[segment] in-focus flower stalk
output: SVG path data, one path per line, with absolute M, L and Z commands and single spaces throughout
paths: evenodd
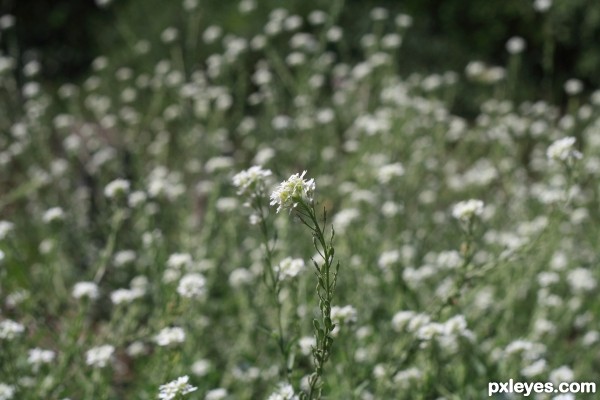
M 309 387 L 308 391 L 301 394 L 302 399 L 320 399 L 323 383 L 324 366 L 330 357 L 333 343 L 332 331 L 336 328 L 331 316 L 332 305 L 340 264 L 334 261 L 335 250 L 333 244 L 335 232 L 332 226 L 331 233 L 328 238 L 325 231 L 326 221 L 326 209 L 323 210 L 323 221 L 320 222 L 315 208 L 314 193 L 316 187 L 314 179 L 305 180 L 305 171 L 301 174 L 294 174 L 287 180 L 281 183 L 271 195 L 271 205 L 278 206 L 277 212 L 286 209 L 293 211 L 303 224 L 311 231 L 313 238 L 313 244 L 322 261 L 321 264 L 313 259 L 316 270 L 317 281 L 316 290 L 319 301 L 320 319 L 314 319 L 313 324 L 315 332 L 316 344 L 312 351 L 314 367 L 314 371 L 309 377 L 308 383 Z

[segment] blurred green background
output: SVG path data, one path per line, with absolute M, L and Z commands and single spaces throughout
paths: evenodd
M 522 36 L 528 45 L 523 57 L 522 71 L 528 83 L 520 91 L 521 99 L 540 98 L 558 102 L 563 100 L 562 85 L 565 80 L 575 77 L 582 80 L 587 88 L 599 86 L 600 48 L 600 2 L 593 0 L 554 0 L 548 12 L 535 11 L 533 0 L 484 1 L 480 0 L 345 0 L 340 23 L 348 34 L 361 35 L 370 23 L 367 12 L 375 7 L 386 7 L 391 15 L 400 12 L 413 16 L 414 23 L 404 42 L 401 65 L 404 73 L 418 72 L 423 74 L 453 70 L 461 73 L 468 61 L 477 60 L 503 66 L 507 65 L 506 41 L 513 36 Z M 103 8 L 91 0 L 2 0 L 1 15 L 10 14 L 16 17 L 15 27 L 1 32 L 11 40 L 3 41 L 4 51 L 17 56 L 20 61 L 36 58 L 43 62 L 45 78 L 55 81 L 69 81 L 85 75 L 94 57 L 102 53 L 114 57 L 120 53 L 126 60 L 131 44 L 127 42 L 134 37 L 156 38 L 166 26 L 178 26 L 181 18 L 179 1 L 139 0 L 115 0 Z M 200 30 L 212 24 L 222 25 L 226 30 L 242 34 L 254 25 L 265 23 L 267 11 L 273 7 L 284 7 L 292 12 L 304 15 L 316 8 L 329 9 L 330 1 L 262 0 L 258 2 L 258 18 L 245 18 L 236 12 L 238 1 L 202 0 L 200 4 L 201 13 Z M 552 46 L 549 56 L 552 62 L 552 75 L 543 79 L 543 58 L 549 42 Z

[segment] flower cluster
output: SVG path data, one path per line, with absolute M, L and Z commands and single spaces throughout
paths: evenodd
M 582 158 L 582 154 L 577 150 L 575 149 L 576 137 L 565 137 L 554 142 L 549 146 L 546 153 L 549 160 L 565 162 L 569 163 L 575 160 Z
M 295 259 L 288 257 L 284 259 L 274 268 L 280 280 L 288 280 L 293 278 L 297 276 L 305 269 L 305 265 L 304 260 L 300 259 Z
M 260 166 L 252 166 L 247 170 L 241 171 L 232 178 L 233 185 L 238 188 L 238 194 L 241 195 L 247 194 L 253 196 L 260 194 L 264 188 L 267 182 L 267 180 L 272 173 L 269 169 L 264 169 Z
M 278 205 L 277 212 L 278 213 L 283 209 L 289 209 L 290 211 L 298 205 L 300 201 L 312 202 L 316 185 L 314 179 L 306 180 L 304 178 L 306 171 L 301 174 L 294 174 L 287 180 L 281 183 L 271 194 L 271 205 L 273 206 Z
M 469 199 L 471 200 L 462 201 L 456 204 L 453 208 L 452 213 L 453 217 L 461 221 L 466 222 L 470 220 L 475 216 L 479 216 L 483 214 L 484 205 L 483 201 L 475 199 Z
M 17 322 L 8 319 L 0 322 L 0 339 L 11 340 L 23 333 L 25 329 L 23 325 Z
M 91 349 L 86 352 L 86 364 L 87 364 L 93 367 L 103 368 L 108 365 L 109 361 L 111 360 L 115 350 L 114 346 L 110 345 L 103 345 Z
M 280 384 L 276 392 L 272 393 L 268 398 L 268 400 L 297 400 L 300 398 L 294 394 L 294 389 L 290 384 L 284 383 Z
M 179 395 L 185 395 L 192 392 L 197 390 L 197 388 L 189 384 L 189 378 L 187 375 L 178 378 L 170 382 L 159 387 L 159 399 L 168 400 L 175 399 Z
M 155 337 L 156 343 L 160 346 L 168 346 L 172 344 L 183 343 L 186 337 L 185 332 L 181 327 L 166 327 L 161 330 Z

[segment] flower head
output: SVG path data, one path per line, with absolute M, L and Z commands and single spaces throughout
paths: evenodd
M 0 339 L 11 340 L 20 335 L 24 332 L 25 328 L 22 324 L 9 319 L 0 322 Z
M 288 280 L 293 278 L 297 276 L 305 269 L 305 265 L 304 260 L 300 259 L 294 259 L 290 257 L 287 257 L 280 262 L 275 268 L 280 280 Z
M 110 345 L 104 345 L 92 348 L 86 352 L 86 364 L 95 367 L 104 368 L 108 364 L 111 359 L 113 355 L 115 350 L 114 346 Z
M 160 346 L 168 346 L 172 344 L 183 343 L 185 340 L 185 331 L 180 327 L 166 327 L 159 332 L 155 337 L 156 343 Z
M 551 160 L 557 161 L 570 162 L 574 160 L 582 158 L 582 154 L 574 148 L 576 137 L 565 137 L 554 142 L 549 146 L 546 153 L 548 158 Z
M 84 281 L 76 283 L 73 289 L 72 294 L 74 298 L 78 299 L 86 297 L 90 299 L 97 299 L 99 296 L 99 289 L 97 283 Z
M 304 179 L 306 172 L 304 170 L 302 174 L 294 174 L 287 180 L 279 184 L 279 186 L 271 193 L 271 205 L 278 205 L 277 212 L 278 213 L 285 208 L 292 210 L 302 201 L 312 202 L 316 185 L 313 179 L 308 180 Z
M 183 297 L 188 298 L 199 298 L 203 296 L 206 292 L 206 282 L 204 276 L 198 273 L 190 273 L 182 277 L 177 288 L 177 292 Z
M 188 383 L 190 378 L 186 375 L 178 378 L 175 380 L 163 385 L 159 386 L 159 399 L 170 400 L 175 398 L 179 395 L 184 395 L 192 392 L 197 390 L 197 387 L 192 386 Z
M 300 398 L 294 393 L 293 387 L 289 384 L 285 383 L 280 383 L 278 387 L 277 391 L 273 393 L 269 396 L 268 400 L 296 400 Z
M 462 201 L 456 204 L 453 208 L 452 213 L 453 217 L 462 221 L 467 221 L 471 220 L 475 216 L 480 216 L 483 212 L 484 205 L 483 201 L 475 199 L 469 199 L 471 200 Z
M 241 171 L 232 178 L 233 185 L 238 188 L 238 195 L 248 194 L 253 196 L 262 191 L 267 180 L 272 173 L 269 169 L 264 169 L 260 166 L 253 166 L 247 170 Z

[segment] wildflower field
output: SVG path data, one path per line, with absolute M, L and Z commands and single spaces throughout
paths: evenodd
M 596 399 L 597 393 L 576 393 L 580 382 L 600 383 L 600 179 L 600 93 L 575 77 L 559 83 L 566 101 L 518 98 L 524 81 L 520 60 L 531 44 L 517 35 L 506 41 L 506 66 L 473 60 L 459 70 L 400 73 L 411 54 L 400 53 L 418 19 L 379 6 L 360 16 L 366 29 L 357 34 L 342 24 L 343 1 L 272 7 L 255 0 L 237 1 L 227 22 L 204 18 L 201 0 L 173 1 L 160 29 L 143 28 L 145 13 L 122 13 L 117 22 L 118 47 L 94 59 L 84 79 L 56 84 L 41 81 L 41 63 L 16 57 L 12 31 L 20 20 L 0 15 L 0 320 L 0 400 L 71 399 L 270 399 L 450 400 L 507 399 Z M 490 392 L 490 382 L 543 382 L 543 389 L 527 393 Z M 536 1 L 527 7 L 541 19 L 553 11 L 552 1 Z M 472 116 L 460 112 L 465 102 L 476 108 Z M 553 71 L 544 61 L 544 83 Z M 113 7 L 109 0 L 96 0 L 99 7 Z

